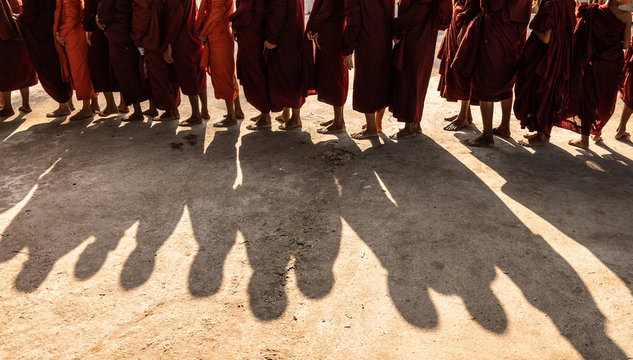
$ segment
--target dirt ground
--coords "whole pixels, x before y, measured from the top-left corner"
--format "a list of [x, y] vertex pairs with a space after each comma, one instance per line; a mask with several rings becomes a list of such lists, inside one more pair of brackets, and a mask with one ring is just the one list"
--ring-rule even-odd
[[[442, 131], [444, 117], [456, 113], [459, 107], [438, 97], [436, 68], [430, 85], [423, 125], [424, 136], [398, 143], [387, 138], [399, 128], [392, 117], [385, 122], [385, 135], [374, 141], [353, 141], [346, 135], [318, 135], [318, 123], [331, 117], [331, 109], [311, 98], [303, 109], [303, 130], [253, 132], [246, 130], [247, 120], [229, 130], [215, 130], [209, 123], [190, 129], [153, 122], [123, 124], [113, 117], [69, 123], [64, 117], [50, 121], [43, 116], [56, 106], [39, 87], [32, 89], [34, 112], [0, 121], [0, 359], [610, 359], [633, 359], [633, 240], [631, 233], [633, 182], [633, 146], [613, 139], [622, 104], [605, 130], [605, 141], [584, 152], [565, 144], [575, 134], [555, 128], [551, 146], [533, 150], [499, 138], [494, 149], [470, 149], [458, 140], [475, 135], [481, 124], [478, 108], [474, 108], [475, 126], [456, 134]], [[349, 132], [359, 130], [364, 118], [351, 110], [351, 97], [345, 109]], [[212, 122], [222, 118], [222, 102], [212, 99]], [[524, 132], [513, 119], [513, 137], [518, 140]], [[188, 116], [191, 108], [181, 107], [182, 115]], [[246, 106], [247, 117], [256, 113]]]

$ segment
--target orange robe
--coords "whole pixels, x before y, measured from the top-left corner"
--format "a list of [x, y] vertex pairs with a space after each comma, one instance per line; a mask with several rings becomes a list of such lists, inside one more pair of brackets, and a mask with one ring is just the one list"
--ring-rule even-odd
[[239, 88], [235, 74], [234, 43], [229, 17], [233, 14], [233, 0], [202, 0], [199, 11], [197, 15], [195, 28], [199, 35], [206, 37], [201, 60], [201, 67], [207, 71], [210, 75], [216, 99], [235, 100], [239, 95]]
[[63, 46], [57, 42], [55, 43], [60, 62], [62, 74], [62, 78], [66, 81], [70, 82], [71, 86], [75, 91], [78, 100], [89, 100], [95, 97], [91, 77], [89, 65], [89, 46], [86, 40], [82, 22], [83, 4], [82, 0], [57, 0], [57, 6], [55, 11], [54, 34], [58, 32], [61, 37], [65, 39], [65, 45]]

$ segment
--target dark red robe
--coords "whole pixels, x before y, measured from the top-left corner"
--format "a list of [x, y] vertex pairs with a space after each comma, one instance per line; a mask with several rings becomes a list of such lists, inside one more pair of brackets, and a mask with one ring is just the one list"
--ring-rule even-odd
[[305, 31], [307, 35], [308, 31], [318, 35], [320, 48], [313, 52], [313, 43], [304, 36], [304, 45], [309, 49], [309, 55], [315, 54], [313, 58], [306, 61], [313, 60], [315, 65], [305, 82], [309, 82], [313, 78], [308, 90], [314, 90], [318, 95], [318, 100], [333, 106], [343, 106], [346, 102], [349, 85], [349, 72], [344, 65], [343, 59], [342, 44], [345, 26], [345, 16], [344, 12], [345, 6], [344, 0], [315, 0]]
[[104, 32], [97, 27], [95, 21], [97, 13], [97, 9], [99, 0], [84, 0], [83, 25], [84, 31], [92, 33], [90, 50], [89, 51], [89, 66], [94, 89], [95, 92], [119, 92], [117, 80], [109, 60], [109, 48], [108, 41]]
[[144, 49], [144, 63], [143, 72], [148, 74], [146, 74], [153, 104], [159, 109], [164, 110], [174, 110], [180, 105], [180, 91], [177, 83], [171, 79], [175, 76], [170, 76], [170, 66], [173, 74], [173, 65], [167, 64], [161, 51], [161, 47], [165, 38], [164, 34], [166, 27], [163, 14], [165, 3], [161, 0], [134, 0], [133, 5], [133, 14], [131, 38], [134, 42], [136, 46]]
[[140, 72], [140, 55], [136, 47], [130, 37], [132, 29], [132, 19], [133, 11], [132, 0], [99, 0], [97, 15], [100, 22], [106, 26], [105, 32], [109, 42], [110, 60], [113, 69], [118, 81], [121, 93], [126, 104], [136, 104], [149, 99], [149, 91], [144, 88], [142, 81], [144, 77]]
[[620, 90], [621, 94], [620, 96], [623, 101], [627, 107], [633, 109], [633, 47], [629, 47], [625, 53], [624, 80], [622, 86]]
[[451, 102], [471, 100], [471, 83], [470, 78], [464, 76], [453, 69], [452, 64], [460, 44], [458, 40], [458, 35], [463, 28], [467, 28], [470, 23], [481, 11], [480, 4], [480, 0], [456, 0], [453, 6], [453, 10], [452, 21], [443, 38], [437, 57], [441, 60], [439, 70], [440, 77], [438, 88], [440, 92], [440, 96]]
[[392, 57], [392, 40], [391, 27], [394, 16], [395, 0], [345, 0], [346, 14], [346, 26], [343, 44], [343, 52], [345, 56], [355, 52], [355, 71], [353, 101], [353, 109], [359, 112], [369, 114], [385, 108], [388, 104], [390, 93], [390, 80]]
[[393, 22], [393, 34], [399, 41], [394, 50], [393, 87], [388, 108], [399, 121], [410, 123], [420, 123], [423, 113], [425, 99], [432, 70], [438, 30], [447, 28], [450, 23], [452, 12], [452, 0], [405, 0], [400, 2], [398, 16]]
[[236, 11], [231, 17], [233, 31], [237, 38], [238, 49], [237, 53], [236, 64], [237, 75], [243, 87], [245, 96], [248, 102], [261, 112], [266, 113], [270, 113], [270, 103], [268, 97], [268, 87], [265, 69], [263, 53], [264, 45], [264, 21], [265, 5], [264, 0], [236, 0]]
[[30, 59], [26, 45], [20, 33], [18, 25], [13, 18], [13, 14], [20, 14], [22, 11], [22, 3], [18, 0], [0, 0], [0, 55], [0, 92], [11, 91], [32, 86], [37, 84], [37, 77], [35, 69]]
[[56, 4], [56, 0], [25, 0], [23, 4], [23, 12], [20, 17], [20, 23], [22, 32], [28, 51], [31, 61], [35, 68], [43, 88], [57, 103], [64, 103], [69, 101], [72, 95], [72, 91], [69, 83], [65, 83], [62, 78], [60, 65], [54, 42], [53, 28]]
[[188, 96], [195, 96], [201, 94], [206, 88], [206, 72], [200, 66], [203, 48], [196, 35], [195, 28], [197, 6], [194, 0], [166, 0], [167, 5], [164, 9], [165, 13], [167, 30], [165, 39], [162, 45], [161, 52], [166, 51], [169, 44], [172, 44], [172, 57], [174, 60], [174, 67], [177, 82], [184, 94]]
[[531, 29], [541, 32], [551, 31], [550, 44], [544, 44], [533, 32], [528, 39], [521, 58], [515, 89], [514, 113], [523, 128], [544, 133], [549, 136], [555, 120], [560, 114], [564, 96], [569, 92], [569, 77], [572, 64], [573, 42], [573, 32], [576, 24], [575, 13], [575, 2], [571, 0], [545, 0], [540, 4], [538, 12], [530, 24]]
[[481, 11], [470, 24], [453, 62], [453, 67], [472, 80], [472, 97], [482, 101], [495, 102], [511, 98], [520, 56], [526, 40], [526, 33], [531, 14], [531, 0], [481, 0]]
[[280, 111], [286, 108], [299, 108], [306, 102], [302, 92], [303, 80], [302, 55], [301, 50], [304, 31], [304, 9], [303, 0], [267, 0], [267, 4], [264, 25], [266, 32], [266, 40], [270, 43], [278, 46], [274, 49], [265, 51], [265, 57], [269, 95], [269, 99], [272, 111]]
[[567, 105], [563, 113], [563, 117], [554, 125], [574, 131], [583, 135], [598, 134], [611, 117], [614, 111], [618, 93], [624, 73], [623, 41], [625, 26], [611, 11], [606, 5], [589, 4], [580, 6], [577, 13], [578, 22], [574, 33], [575, 41], [574, 59], [571, 74], [571, 80], [570, 91]]

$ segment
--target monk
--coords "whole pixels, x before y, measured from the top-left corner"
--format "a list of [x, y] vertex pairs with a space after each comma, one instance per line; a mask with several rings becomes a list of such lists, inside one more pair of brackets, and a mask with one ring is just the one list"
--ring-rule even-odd
[[[334, 112], [334, 119], [322, 124], [325, 128], [317, 130], [319, 133], [326, 134], [345, 132], [345, 123], [343, 113], [343, 108], [347, 99], [349, 84], [349, 72], [345, 66], [342, 48], [345, 28], [345, 0], [315, 0], [305, 31], [305, 40], [309, 42], [309, 55], [315, 54], [313, 59], [314, 63], [313, 73], [309, 76], [315, 80], [308, 87], [316, 93], [319, 101], [331, 105]], [[316, 52], [311, 51], [314, 45]]]
[[571, 74], [571, 82], [568, 102], [562, 117], [555, 125], [580, 133], [582, 137], [578, 140], [570, 140], [570, 145], [585, 149], [589, 148], [589, 139], [590, 133], [596, 135], [595, 141], [600, 140], [600, 133], [614, 112], [618, 91], [624, 75], [624, 57], [622, 49], [628, 49], [630, 45], [631, 31], [631, 13], [619, 10], [617, 6], [629, 4], [630, 0], [610, 1], [605, 5], [592, 4], [580, 6], [577, 13], [578, 22], [574, 33], [575, 41], [574, 59]]
[[[81, 110], [70, 118], [70, 120], [79, 120], [92, 117], [94, 112], [99, 112], [98, 105], [92, 84], [88, 62], [89, 62], [89, 46], [86, 39], [81, 20], [83, 9], [83, 4], [81, 0], [57, 0], [57, 4], [55, 14], [54, 31], [57, 43], [56, 47], [62, 71], [62, 78], [71, 84], [71, 88], [75, 91], [78, 100], [83, 102], [83, 106]], [[95, 104], [97, 106], [91, 106], [91, 101]]]
[[[228, 127], [236, 125], [239, 118], [243, 120], [244, 116], [239, 99], [239, 88], [235, 74], [234, 45], [233, 35], [231, 31], [230, 18], [233, 13], [233, 0], [202, 0], [196, 19], [195, 27], [198, 38], [203, 45], [203, 49], [200, 66], [210, 75], [216, 98], [226, 101], [227, 114], [223, 120], [215, 124], [214, 127]], [[201, 95], [203, 102], [203, 110], [204, 112], [207, 94], [205, 90]], [[202, 113], [203, 119], [206, 114]]]
[[573, 42], [573, 32], [576, 24], [575, 13], [575, 0], [542, 0], [537, 13], [530, 25], [532, 32], [528, 39], [521, 58], [515, 89], [515, 97], [514, 112], [517, 119], [521, 121], [521, 126], [536, 134], [526, 136], [527, 141], [521, 140], [520, 144], [526, 146], [541, 146], [548, 143], [553, 125], [561, 110], [563, 103], [563, 98], [569, 91], [569, 77], [572, 64]]
[[420, 123], [423, 113], [425, 100], [433, 64], [437, 36], [438, 30], [443, 30], [449, 26], [452, 14], [452, 0], [401, 0], [398, 9], [398, 15], [393, 21], [393, 33], [396, 44], [394, 60], [393, 90], [390, 100], [390, 110], [399, 122], [405, 122], [405, 127], [396, 134], [393, 138], [401, 139], [414, 137], [421, 133]]
[[97, 9], [99, 0], [84, 0], [84, 9], [82, 22], [88, 44], [90, 48], [89, 53], [89, 67], [94, 90], [97, 93], [103, 93], [106, 100], [106, 106], [99, 116], [109, 116], [118, 112], [126, 110], [126, 106], [120, 97], [120, 104], [117, 108], [114, 98], [113, 92], [119, 92], [117, 80], [109, 60], [109, 46], [105, 33], [96, 26], [96, 21]]
[[38, 81], [35, 69], [30, 60], [26, 46], [15, 18], [22, 12], [22, 5], [20, 0], [0, 0], [0, 55], [0, 91], [1, 95], [0, 112], [0, 117], [8, 117], [15, 114], [11, 101], [11, 91], [20, 89], [22, 97], [22, 105], [18, 110], [27, 113], [32, 111], [29, 102], [29, 87], [37, 84]]
[[448, 131], [457, 131], [467, 126], [472, 123], [472, 116], [470, 108], [471, 102], [471, 83], [470, 79], [455, 71], [452, 66], [455, 56], [470, 23], [481, 10], [479, 0], [455, 0], [453, 7], [453, 15], [451, 23], [444, 36], [437, 56], [441, 60], [439, 69], [440, 77], [438, 89], [440, 92], [440, 96], [451, 102], [460, 101], [461, 105], [459, 114], [445, 119], [446, 120], [452, 122], [443, 128]]
[[[180, 103], [180, 91], [177, 83], [170, 79], [170, 66], [165, 62], [161, 49], [162, 43], [165, 38], [164, 33], [166, 26], [164, 20], [165, 3], [161, 0], [133, 0], [133, 16], [131, 37], [139, 51], [145, 63], [151, 96], [151, 107], [166, 111], [155, 120], [162, 121], [171, 121], [179, 118], [178, 107]], [[151, 115], [156, 115], [151, 113], [145, 113]]]
[[98, 5], [96, 25], [105, 32], [108, 39], [110, 55], [110, 61], [119, 85], [125, 103], [133, 105], [134, 111], [122, 118], [122, 121], [143, 121], [144, 117], [140, 103], [149, 99], [149, 92], [142, 85], [140, 70], [140, 57], [139, 53], [130, 37], [132, 29], [132, 21], [133, 11], [132, 0], [100, 0]]
[[633, 48], [629, 47], [626, 51], [625, 56], [625, 65], [624, 69], [625, 75], [623, 84], [620, 90], [621, 94], [620, 96], [624, 103], [624, 108], [621, 115], [621, 119], [615, 137], [618, 140], [630, 140], [630, 133], [626, 130], [628, 121], [633, 113]]
[[[512, 105], [512, 93], [521, 53], [526, 40], [527, 27], [531, 14], [531, 0], [518, 0], [509, 2], [504, 0], [481, 0], [481, 11], [469, 25], [452, 66], [463, 75], [472, 79], [472, 98], [479, 100], [484, 128], [481, 136], [464, 142], [470, 146], [489, 146], [494, 145], [493, 133], [508, 138], [510, 134], [509, 124]], [[494, 102], [501, 102], [502, 112], [502, 123], [498, 128], [492, 129]]]
[[70, 84], [62, 79], [61, 68], [55, 46], [55, 39], [53, 29], [56, 4], [56, 0], [25, 0], [23, 4], [23, 11], [19, 19], [21, 29], [31, 61], [37, 72], [40, 83], [49, 96], [59, 103], [58, 109], [46, 115], [52, 117], [69, 115], [71, 112], [69, 104], [72, 94]]
[[174, 64], [176, 80], [183, 93], [188, 96], [192, 110], [191, 117], [179, 123], [179, 126], [192, 126], [203, 123], [200, 112], [199, 97], [206, 89], [206, 73], [200, 66], [202, 54], [202, 46], [195, 33], [195, 19], [197, 11], [195, 0], [167, 0], [166, 12], [166, 37], [162, 44], [161, 48], [165, 61], [169, 64]]
[[356, 66], [354, 82], [353, 105], [354, 110], [365, 114], [366, 122], [366, 127], [364, 131], [351, 135], [356, 139], [366, 139], [376, 137], [382, 130], [382, 118], [390, 96], [390, 80], [392, 57], [392, 38], [391, 29], [395, 5], [394, 0], [345, 0], [346, 25], [343, 43], [344, 64], [349, 71]]

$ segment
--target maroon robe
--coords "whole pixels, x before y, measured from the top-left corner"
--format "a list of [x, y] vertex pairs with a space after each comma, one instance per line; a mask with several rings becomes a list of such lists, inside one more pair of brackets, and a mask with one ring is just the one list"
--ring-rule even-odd
[[629, 47], [625, 53], [624, 80], [622, 86], [620, 90], [621, 94], [620, 96], [623, 101], [627, 107], [633, 109], [633, 48]]
[[453, 67], [472, 80], [472, 97], [482, 101], [495, 102], [511, 98], [521, 52], [526, 40], [526, 33], [531, 14], [531, 0], [481, 0], [481, 11], [470, 24], [453, 62]]
[[583, 135], [599, 134], [614, 112], [618, 91], [623, 78], [624, 55], [622, 50], [625, 25], [611, 11], [606, 5], [591, 4], [579, 6], [577, 16], [578, 22], [574, 33], [575, 41], [574, 59], [571, 74], [570, 92], [567, 105], [562, 118], [554, 125], [574, 131]]
[[272, 111], [280, 111], [286, 108], [300, 108], [305, 102], [302, 90], [303, 83], [302, 66], [302, 55], [301, 50], [304, 31], [304, 9], [303, 0], [267, 0], [267, 4], [264, 25], [266, 32], [266, 40], [270, 43], [278, 46], [274, 49], [265, 51], [265, 59], [270, 103]]
[[451, 23], [443, 38], [437, 57], [441, 60], [439, 70], [440, 77], [438, 89], [440, 92], [440, 96], [451, 102], [471, 100], [471, 82], [469, 78], [454, 70], [452, 64], [460, 44], [458, 37], [463, 28], [467, 28], [470, 23], [481, 10], [479, 0], [456, 0], [453, 6], [453, 14]]
[[84, 31], [92, 33], [89, 55], [89, 67], [95, 93], [96, 92], [119, 92], [117, 80], [109, 60], [109, 47], [107, 39], [104, 32], [97, 27], [95, 22], [99, 0], [84, 0], [83, 25]]
[[134, 42], [136, 46], [144, 49], [144, 58], [145, 64], [143, 70], [149, 83], [149, 87], [153, 104], [159, 109], [164, 110], [175, 110], [180, 104], [180, 91], [177, 83], [170, 78], [170, 65], [165, 62], [161, 48], [164, 38], [161, 31], [166, 28], [162, 15], [164, 10], [164, 2], [161, 0], [134, 0], [133, 5], [133, 14], [131, 38]]
[[527, 128], [531, 131], [537, 131], [545, 134], [549, 137], [555, 120], [560, 114], [564, 96], [569, 92], [569, 77], [572, 64], [573, 42], [573, 32], [576, 24], [575, 13], [575, 2], [571, 0], [545, 0], [540, 4], [538, 12], [530, 24], [531, 29], [544, 33], [551, 29], [550, 44], [544, 44], [536, 34], [532, 33], [528, 39], [521, 58], [515, 89], [514, 113], [517, 119], [521, 121], [522, 128]]
[[315, 0], [305, 31], [310, 31], [314, 34], [318, 34], [320, 49], [316, 49], [315, 54], [312, 50], [312, 42], [304, 37], [305, 45], [310, 51], [310, 55], [314, 54], [315, 67], [307, 79], [314, 79], [309, 90], [314, 90], [318, 95], [318, 100], [333, 106], [343, 106], [346, 102], [349, 85], [349, 72], [344, 64], [344, 58], [342, 50], [342, 44], [345, 26], [344, 0]]
[[56, 0], [25, 0], [23, 4], [23, 12], [20, 17], [20, 21], [21, 29], [31, 61], [37, 72], [40, 81], [45, 91], [58, 103], [65, 103], [70, 100], [72, 93], [70, 85], [62, 80], [61, 69], [54, 42], [53, 27], [56, 4]]
[[195, 26], [197, 6], [194, 0], [166, 0], [167, 6], [163, 11], [166, 11], [166, 17], [167, 33], [161, 49], [162, 52], [166, 51], [169, 44], [172, 44], [172, 57], [174, 60], [174, 67], [177, 82], [184, 94], [188, 96], [195, 96], [201, 94], [206, 88], [206, 73], [204, 69], [200, 67], [203, 48], [195, 33]]
[[346, 26], [343, 44], [343, 54], [348, 55], [355, 52], [355, 71], [353, 101], [353, 110], [366, 114], [373, 113], [386, 107], [390, 96], [390, 80], [392, 57], [392, 40], [391, 27], [394, 16], [395, 0], [346, 0]]
[[20, 35], [18, 25], [12, 18], [13, 14], [20, 14], [22, 11], [22, 5], [19, 0], [1, 0], [3, 9], [0, 12], [0, 23], [5, 22], [1, 28], [4, 29], [13, 29], [4, 35], [0, 30], [0, 72], [0, 92], [11, 91], [32, 86], [37, 84], [37, 77], [35, 69], [30, 59], [24, 40]]
[[100, 23], [104, 24], [106, 27], [105, 31], [108, 39], [110, 54], [110, 61], [117, 79], [125, 103], [130, 105], [139, 103], [149, 99], [149, 91], [143, 87], [140, 69], [140, 55], [136, 47], [130, 37], [132, 29], [132, 19], [133, 11], [132, 0], [99, 0], [97, 15]]
[[248, 102], [252, 105], [259, 111], [263, 113], [269, 113], [271, 109], [268, 94], [268, 86], [266, 76], [263, 53], [264, 45], [264, 21], [265, 5], [264, 0], [236, 0], [236, 11], [230, 18], [232, 25], [233, 31], [237, 39], [238, 48], [236, 62], [237, 75], [243, 87], [245, 96]]
[[399, 41], [394, 50], [393, 89], [390, 99], [389, 108], [398, 121], [410, 123], [420, 123], [423, 113], [425, 99], [433, 66], [435, 48], [438, 30], [447, 28], [450, 23], [452, 12], [452, 0], [406, 0], [399, 3], [398, 17], [393, 20], [393, 31], [395, 36]]

